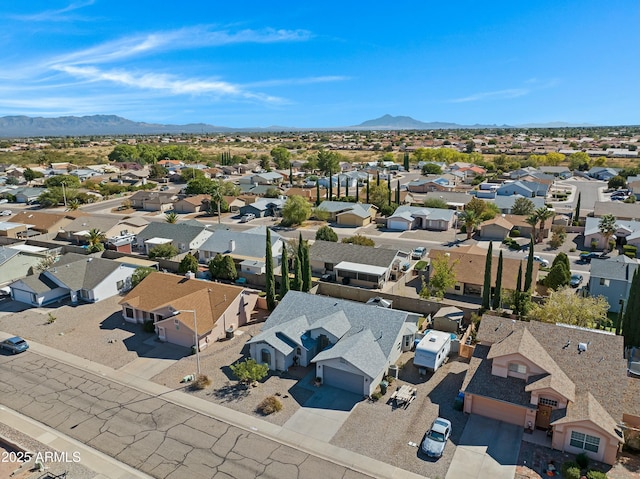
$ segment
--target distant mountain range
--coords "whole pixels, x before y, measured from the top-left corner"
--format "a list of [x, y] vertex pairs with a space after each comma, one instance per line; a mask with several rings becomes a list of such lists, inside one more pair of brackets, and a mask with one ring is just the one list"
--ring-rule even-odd
[[413, 130], [492, 128], [534, 128], [585, 127], [594, 125], [583, 124], [579, 125], [559, 122], [543, 124], [511, 125], [465, 125], [443, 122], [423, 122], [407, 116], [393, 116], [387, 115], [352, 126], [317, 128], [305, 128], [277, 126], [248, 128], [232, 128], [201, 123], [179, 125], [136, 122], [115, 115], [71, 116], [52, 118], [20, 116], [10, 116], [0, 117], [0, 137], [32, 137], [77, 136], [173, 134], [187, 133], [192, 134], [238, 132], [316, 131], [363, 130], [396, 130], [400, 129]]

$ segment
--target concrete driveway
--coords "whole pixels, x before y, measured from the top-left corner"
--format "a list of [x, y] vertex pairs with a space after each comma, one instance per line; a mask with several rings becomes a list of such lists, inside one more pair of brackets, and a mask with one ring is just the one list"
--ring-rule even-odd
[[452, 462], [446, 475], [446, 479], [480, 479], [484, 478], [501, 479], [513, 479], [515, 473], [518, 456], [522, 439], [523, 428], [518, 426], [476, 415], [472, 415], [468, 421], [456, 449]]

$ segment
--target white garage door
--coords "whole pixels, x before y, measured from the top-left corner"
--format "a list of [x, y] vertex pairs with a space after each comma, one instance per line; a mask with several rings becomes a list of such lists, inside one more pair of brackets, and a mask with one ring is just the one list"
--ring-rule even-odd
[[330, 367], [324, 365], [323, 382], [324, 384], [342, 389], [359, 394], [364, 394], [364, 377], [360, 375]]
[[387, 224], [387, 228], [389, 229], [403, 231], [407, 230], [409, 228], [409, 224], [405, 221], [389, 220]]

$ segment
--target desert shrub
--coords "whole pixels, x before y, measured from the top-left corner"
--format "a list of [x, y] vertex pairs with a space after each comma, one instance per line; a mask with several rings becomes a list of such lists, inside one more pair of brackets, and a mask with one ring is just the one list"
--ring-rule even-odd
[[371, 395], [371, 399], [374, 401], [378, 401], [382, 396], [381, 393], [377, 392], [375, 392]]
[[562, 477], [565, 479], [580, 479], [581, 474], [581, 470], [577, 463], [572, 461], [568, 461], [563, 464], [561, 469], [562, 473]]
[[196, 377], [196, 378], [190, 385], [190, 389], [193, 390], [202, 390], [211, 385], [211, 380], [208, 376], [201, 374]]
[[269, 396], [264, 399], [257, 407], [257, 409], [261, 414], [265, 415], [269, 415], [282, 410], [283, 406], [281, 402], [277, 397], [273, 396]]
[[420, 261], [418, 261], [414, 267], [415, 270], [420, 271], [425, 269], [427, 265], [427, 262], [422, 260]]
[[592, 239], [590, 244], [590, 248], [592, 251], [596, 249], [597, 249], [598, 245], [598, 241], [596, 239]]
[[606, 473], [596, 470], [589, 470], [586, 475], [587, 479], [607, 479], [607, 477]]
[[510, 236], [513, 237], [519, 237], [521, 235], [520, 230], [514, 228], [514, 229], [510, 231]]
[[577, 455], [576, 456], [575, 460], [577, 464], [581, 469], [585, 469], [588, 467], [589, 463], [589, 457], [585, 454], [587, 453], [581, 453]]

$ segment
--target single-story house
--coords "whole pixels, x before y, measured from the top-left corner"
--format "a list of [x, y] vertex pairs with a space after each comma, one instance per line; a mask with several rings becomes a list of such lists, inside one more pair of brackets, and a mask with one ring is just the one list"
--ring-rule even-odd
[[227, 329], [234, 330], [252, 320], [258, 295], [256, 291], [232, 285], [195, 279], [189, 275], [185, 277], [168, 273], [152, 272], [120, 301], [125, 321], [135, 323], [153, 321], [159, 340], [191, 348], [196, 344], [196, 330], [200, 349], [205, 348], [211, 343], [225, 337]]
[[503, 183], [496, 191], [496, 195], [501, 196], [520, 195], [529, 198], [533, 198], [537, 196], [546, 197], [549, 188], [549, 184], [537, 183], [539, 182], [517, 180], [519, 181], [511, 181]]
[[431, 208], [402, 205], [390, 216], [387, 219], [386, 225], [388, 229], [404, 231], [415, 229], [421, 229], [439, 231], [447, 231], [452, 227], [456, 217], [454, 211], [450, 209]]
[[455, 183], [451, 182], [447, 179], [442, 177], [431, 178], [414, 180], [408, 183], [407, 186], [408, 191], [415, 193], [423, 193], [435, 191], [441, 191], [443, 192], [450, 191], [456, 187]]
[[317, 240], [310, 247], [309, 255], [312, 272], [319, 276], [326, 273], [334, 273], [336, 281], [351, 285], [372, 288], [380, 288], [391, 279], [397, 279], [405, 264], [409, 262], [409, 254], [396, 249], [378, 248], [367, 246], [339, 243]]
[[178, 200], [173, 204], [173, 210], [177, 213], [197, 213], [204, 210], [203, 206], [203, 202], [210, 199], [209, 195], [202, 194], [198, 195], [188, 196]]
[[628, 300], [631, 283], [635, 272], [640, 264], [638, 260], [630, 258], [625, 255], [620, 255], [606, 259], [601, 259], [595, 258], [591, 260], [589, 286], [589, 294], [592, 296], [602, 296], [607, 299], [610, 307], [608, 311], [616, 313], [619, 312], [621, 308]]
[[14, 281], [20, 278], [26, 277], [37, 265], [51, 253], [47, 248], [20, 244], [9, 246], [0, 246], [0, 284]]
[[148, 211], [157, 211], [164, 212], [172, 209], [177, 196], [172, 193], [167, 193], [152, 191], [138, 191], [128, 198], [133, 208]]
[[279, 198], [260, 198], [260, 199], [251, 204], [247, 204], [239, 208], [239, 215], [245, 215], [251, 213], [255, 215], [256, 218], [262, 217], [273, 216], [275, 217], [280, 216], [280, 213], [287, 199]]
[[[616, 230], [611, 240], [624, 244], [640, 247], [640, 221], [616, 220]], [[586, 247], [592, 246], [598, 249], [604, 249], [605, 245], [605, 239], [600, 232], [599, 225], [601, 218], [587, 217], [585, 222], [584, 243]]]
[[526, 322], [484, 314], [477, 333], [477, 344], [461, 389], [464, 393], [464, 412], [476, 414], [515, 424], [526, 429], [541, 429], [552, 433], [551, 447], [572, 454], [586, 453], [592, 460], [614, 465], [619, 447], [624, 441], [619, 424], [623, 418], [624, 399], [627, 383], [626, 362], [623, 356], [623, 337], [602, 331], [534, 321]]
[[[226, 229], [216, 229], [213, 233], [198, 249], [200, 262], [206, 264], [218, 254], [224, 255], [228, 255], [238, 262], [249, 260], [265, 261], [266, 245], [266, 226], [258, 226], [249, 230], [241, 231], [233, 231]], [[279, 265], [282, 254], [282, 249], [284, 246], [284, 239], [277, 233], [272, 230], [271, 235], [272, 255], [275, 265]]]
[[31, 203], [35, 203], [40, 195], [48, 191], [46, 188], [23, 187], [13, 192], [17, 203], [25, 203], [29, 204]]
[[612, 214], [617, 220], [630, 221], [640, 221], [640, 204], [636, 203], [626, 203], [619, 201], [607, 201], [605, 202], [597, 201], [594, 205], [593, 217], [600, 218], [606, 214]]
[[428, 200], [430, 199], [441, 200], [445, 202], [449, 208], [457, 210], [463, 210], [465, 205], [474, 197], [466, 193], [460, 192], [433, 192], [427, 192], [425, 195], [425, 199]]
[[328, 221], [335, 222], [340, 225], [356, 227], [357, 226], [364, 226], [370, 224], [375, 217], [377, 212], [377, 207], [370, 204], [355, 203], [335, 201], [327, 201], [322, 202], [316, 209], [325, 211], [329, 213]]
[[402, 352], [411, 349], [417, 328], [417, 315], [401, 311], [290, 290], [270, 315], [260, 333], [249, 340], [250, 356], [259, 363], [268, 365], [270, 370], [283, 371], [294, 365], [306, 366], [315, 364], [315, 374], [324, 384], [346, 390], [362, 396], [370, 396], [393, 364], [398, 360]]
[[10, 222], [6, 221], [0, 221], [0, 237], [10, 238], [14, 239], [26, 237], [27, 230], [34, 225], [29, 225], [21, 223]]
[[573, 174], [569, 168], [565, 166], [540, 166], [539, 169], [542, 173], [548, 174], [560, 179], [565, 179], [569, 178], [573, 176]]
[[[503, 240], [512, 233], [519, 237], [529, 238], [533, 232], [533, 227], [526, 222], [527, 217], [522, 215], [503, 214], [495, 217], [480, 224], [480, 238], [488, 240]], [[545, 225], [545, 229], [542, 232], [543, 238], [547, 238], [549, 234], [552, 220], [548, 220]], [[536, 228], [536, 235], [540, 234], [539, 228]]]
[[283, 179], [283, 175], [277, 172], [266, 172], [262, 173], [257, 173], [250, 176], [246, 176], [239, 179], [238, 182], [241, 186], [243, 184], [260, 185], [278, 185], [282, 183]]
[[607, 181], [613, 177], [618, 175], [618, 171], [616, 169], [604, 167], [592, 167], [587, 173], [587, 175], [593, 178], [603, 181]]
[[[443, 257], [447, 259], [449, 264], [455, 264], [454, 271], [456, 278], [456, 283], [447, 293], [458, 295], [477, 295], [482, 296], [483, 289], [485, 265], [487, 250], [477, 245], [463, 246], [453, 249], [442, 249], [434, 248], [429, 251], [428, 258], [432, 261]], [[523, 276], [526, 269], [526, 256], [522, 260], [503, 256], [502, 289], [513, 291], [517, 288], [517, 277], [519, 268], [522, 263]], [[493, 256], [491, 274], [491, 285], [495, 285], [497, 270], [498, 257], [497, 250]], [[539, 263], [533, 262], [533, 283], [537, 283]], [[428, 267], [428, 277], [433, 273], [433, 268]]]
[[38, 274], [32, 275], [16, 281], [10, 285], [12, 299], [38, 307], [57, 301], [69, 298], [73, 304], [80, 300], [87, 302], [96, 302], [116, 295], [127, 290], [131, 287], [131, 278], [136, 266], [95, 257], [69, 253], [60, 257], [52, 266]]
[[[497, 196], [493, 197], [491, 201], [497, 206], [501, 213], [506, 214], [511, 214], [513, 207], [515, 203], [519, 198], [523, 198], [523, 196], [518, 194], [513, 195], [505, 196]], [[541, 197], [531, 197], [527, 199], [533, 203], [535, 209], [537, 209], [545, 206], [545, 199]]]
[[48, 213], [37, 211], [28, 210], [16, 213], [11, 219], [12, 222], [17, 223], [21, 223], [30, 225], [30, 230], [36, 231], [41, 234], [52, 233], [56, 233], [74, 220], [74, 216], [80, 217], [86, 215], [82, 212], [68, 212], [63, 214], [53, 213]]
[[152, 222], [139, 233], [137, 234], [135, 243], [139, 249], [148, 254], [149, 250], [161, 244], [171, 243], [178, 249], [179, 253], [184, 253], [192, 251], [197, 251], [213, 233], [214, 228], [208, 228], [206, 225], [182, 223], [176, 224], [157, 222]]

